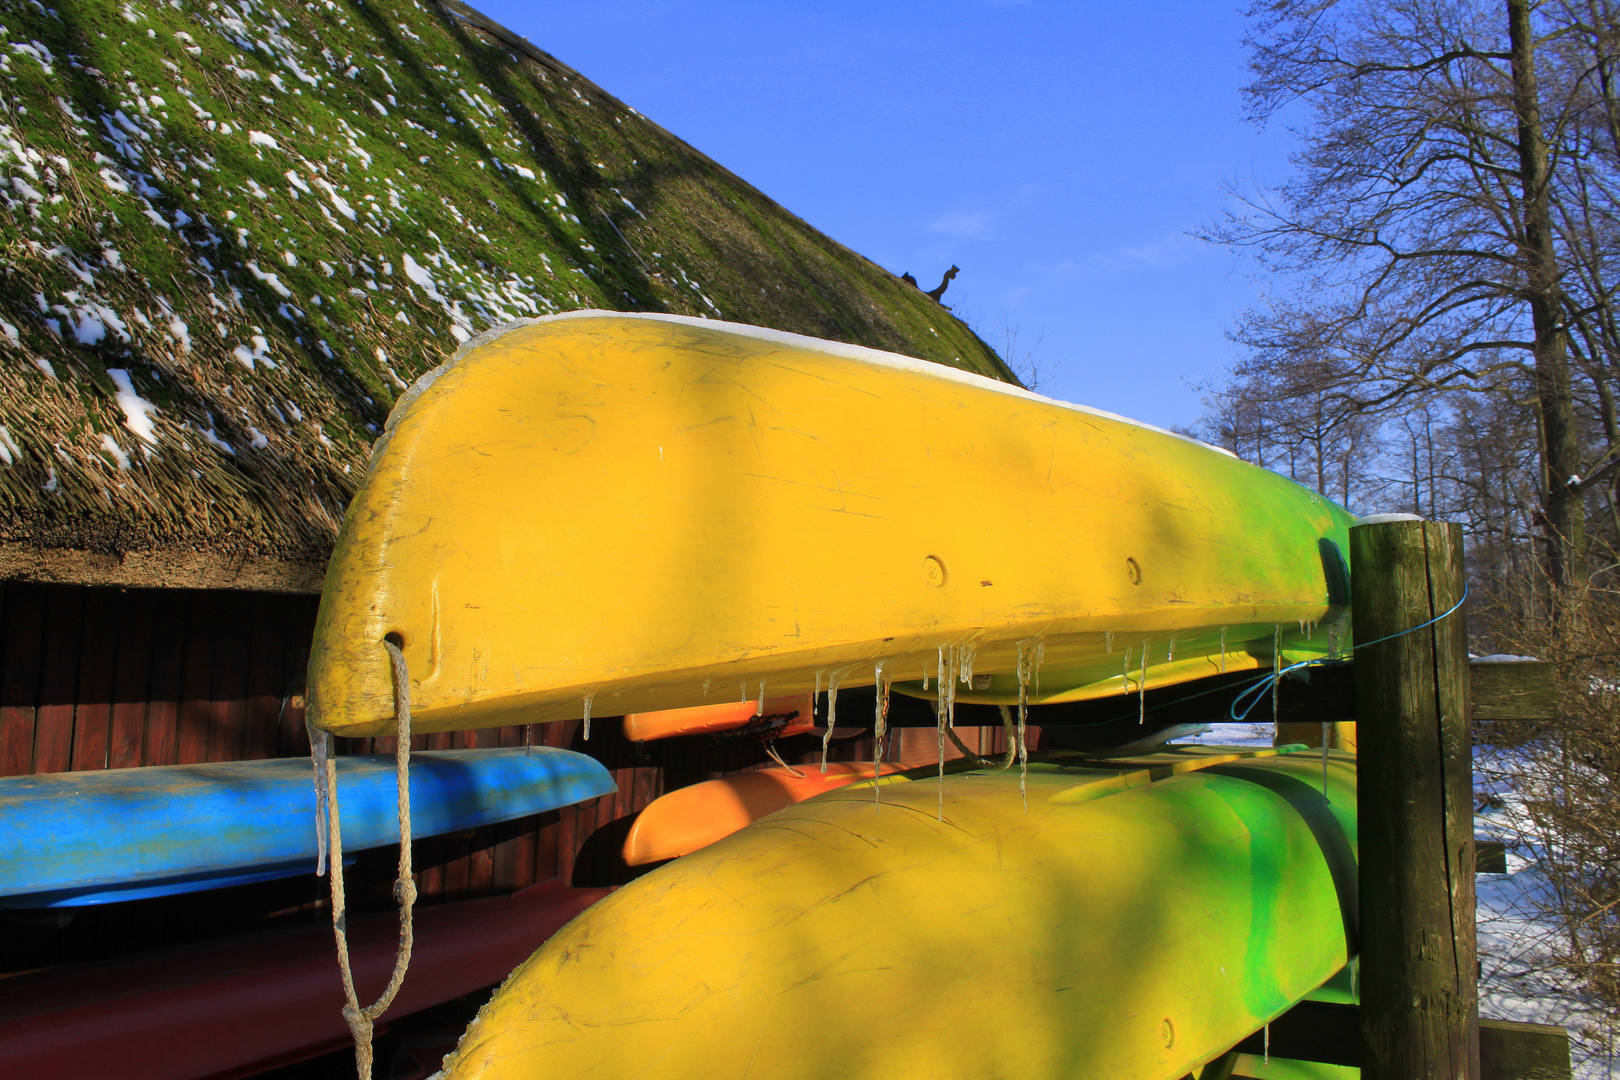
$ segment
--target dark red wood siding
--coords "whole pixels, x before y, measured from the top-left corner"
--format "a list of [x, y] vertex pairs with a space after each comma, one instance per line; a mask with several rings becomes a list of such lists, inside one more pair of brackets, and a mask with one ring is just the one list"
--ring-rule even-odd
[[[318, 601], [310, 596], [228, 591], [129, 589], [0, 582], [0, 776], [308, 755], [302, 683]], [[424, 838], [415, 844], [419, 886], [426, 903], [506, 892], [553, 877], [571, 878], [579, 850], [601, 826], [636, 812], [663, 791], [660, 765], [648, 758], [636, 759], [614, 723], [598, 722], [589, 745], [580, 740], [577, 723], [533, 728], [535, 744], [571, 747], [604, 760], [621, 786], [621, 795], [457, 836]], [[311, 877], [180, 896], [50, 913], [0, 912], [0, 974], [323, 916], [326, 884]], [[358, 852], [348, 888], [361, 909], [391, 906], [392, 851]], [[522, 746], [523, 728], [418, 737], [417, 747]], [[392, 740], [339, 740], [338, 753], [392, 753]], [[627, 876], [610, 858], [594, 869], [601, 881]]]

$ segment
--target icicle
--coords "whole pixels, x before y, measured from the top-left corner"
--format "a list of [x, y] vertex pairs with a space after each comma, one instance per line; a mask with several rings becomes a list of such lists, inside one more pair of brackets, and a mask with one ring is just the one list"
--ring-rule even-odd
[[1027, 771], [1028, 755], [1026, 734], [1027, 730], [1028, 690], [1035, 665], [1036, 647], [1038, 642], [1027, 639], [1017, 642], [1016, 674], [1019, 688], [1016, 745], [1020, 767], [1020, 792], [1025, 812], [1027, 815]]
[[746, 680], [740, 683], [740, 692], [739, 703], [745, 703], [748, 701], [749, 697], [747, 690], [747, 685]]
[[1169, 639], [1167, 650], [1167, 663], [1173, 661], [1174, 652], [1176, 641], [1176, 635], [1172, 634]]
[[1039, 677], [1041, 666], [1044, 660], [1045, 637], [1043, 632], [1037, 635], [1035, 641], [1035, 651], [1033, 677], [1035, 693], [1039, 697], [1040, 689]]
[[1131, 651], [1128, 647], [1122, 661], [1122, 685], [1121, 690], [1122, 694], [1130, 692], [1130, 665]]
[[585, 695], [583, 702], [583, 736], [584, 740], [588, 741], [590, 737], [591, 721], [591, 713], [595, 690]]
[[1279, 686], [1281, 669], [1280, 624], [1274, 624], [1273, 661], [1273, 671], [1271, 689], [1274, 728], [1278, 720], [1279, 702]]
[[943, 821], [944, 774], [946, 730], [953, 718], [958, 650], [957, 646], [940, 646], [938, 653], [940, 666], [936, 686], [936, 731], [938, 774], [938, 794], [937, 819]]
[[[959, 670], [958, 681], [965, 685], [972, 686], [973, 668], [976, 652], [976, 646], [970, 642], [958, 647], [959, 653], [957, 664]], [[954, 727], [954, 712], [950, 726]]]
[[929, 676], [925, 661], [923, 667], [922, 689], [925, 690], [929, 688]]
[[1264, 1027], [1263, 1042], [1263, 1064], [1269, 1065], [1269, 1022]]
[[533, 724], [526, 724], [524, 727], [524, 741], [525, 757], [532, 757], [532, 744]]
[[1148, 669], [1148, 658], [1150, 650], [1150, 639], [1144, 638], [1141, 670], [1138, 688], [1139, 692], [1139, 724], [1145, 724], [1145, 692]]
[[330, 737], [328, 733], [313, 726], [306, 716], [305, 724], [311, 746], [315, 783], [317, 844], [318, 851], [317, 876], [325, 876], [327, 860], [330, 806], [329, 799], [330, 791], [325, 782], [328, 758], [330, 754]]
[[765, 680], [761, 678], [759, 687], [758, 700], [756, 711], [756, 717], [763, 716], [763, 708], [765, 700]]
[[814, 689], [812, 696], [812, 721], [816, 699], [821, 696], [823, 674], [825, 669], [818, 669], [815, 673]]
[[708, 696], [712, 680], [711, 678], [706, 678], [702, 684], [702, 693], [705, 698]]
[[827, 718], [823, 741], [823, 754], [821, 764], [821, 773], [826, 774], [828, 763], [827, 759], [833, 730], [836, 722], [836, 704], [838, 685], [849, 668], [829, 671], [827, 689], [828, 701]]
[[1328, 794], [1329, 731], [1330, 723], [1324, 720], [1321, 725], [1322, 756], [1322, 778], [1324, 801], [1330, 802]]
[[998, 704], [997, 708], [1002, 718], [1003, 732], [1006, 739], [1006, 748], [1004, 757], [1000, 767], [1003, 770], [1009, 769], [1017, 757], [1018, 736], [1012, 711], [1006, 706]]
[[1227, 628], [1223, 626], [1220, 631], [1220, 672], [1225, 673], [1226, 669], [1227, 653], [1226, 642]]
[[887, 735], [888, 689], [886, 677], [887, 659], [877, 661], [875, 667], [876, 696], [874, 722], [874, 773], [873, 778], [874, 806], [879, 805], [881, 788], [876, 781], [880, 778], [884, 754], [884, 741]]
[[1114, 632], [1112, 629], [1105, 632], [1105, 648], [1107, 653], [1111, 655], [1112, 651]]

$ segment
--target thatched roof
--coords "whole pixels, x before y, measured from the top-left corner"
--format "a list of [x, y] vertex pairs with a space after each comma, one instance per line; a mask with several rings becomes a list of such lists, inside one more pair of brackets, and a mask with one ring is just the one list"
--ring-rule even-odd
[[470, 335], [511, 318], [578, 308], [661, 311], [721, 318], [882, 348], [1011, 379], [1004, 363], [945, 308], [822, 234], [552, 58], [457, 3], [342, 2], [275, 6], [259, 2], [56, 0], [54, 7], [12, 3], [0, 15], [0, 238], [0, 575], [106, 583], [315, 588], [343, 510], [396, 394]]

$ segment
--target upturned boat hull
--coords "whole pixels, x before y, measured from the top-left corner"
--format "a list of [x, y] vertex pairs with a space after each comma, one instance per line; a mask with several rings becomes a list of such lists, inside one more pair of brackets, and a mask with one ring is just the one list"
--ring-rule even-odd
[[887, 778], [847, 787], [790, 807], [630, 883], [559, 934], [516, 971], [469, 1029], [446, 1073], [448, 1080], [528, 1080], [539, 1077], [742, 1078], [1020, 1077], [1029, 1080], [1173, 1080], [1185, 1076], [1279, 1015], [1346, 965], [1355, 931], [1355, 758], [1335, 752], [1325, 768], [1316, 753], [1262, 754], [1191, 747], [1130, 761], [1032, 765], [1024, 812], [1017, 770], [962, 771], [943, 780]]
[[[316, 797], [311, 762], [302, 758], [0, 777], [0, 907], [72, 907], [201, 890], [316, 871], [317, 863]], [[410, 779], [414, 832], [418, 838], [468, 829], [544, 812], [617, 791], [613, 778], [599, 762], [584, 755], [549, 747], [438, 751], [415, 754]], [[369, 755], [336, 758], [344, 841], [350, 852], [399, 842], [397, 787], [393, 756]]]
[[403, 641], [418, 732], [672, 709], [760, 696], [804, 695], [820, 685], [892, 682], [902, 693], [936, 694], [942, 662], [961, 701], [1061, 701], [1130, 691], [1321, 653], [1348, 601], [1343, 552], [1353, 517], [1318, 494], [1196, 441], [919, 360], [770, 331], [681, 317], [581, 312], [506, 329], [420, 381], [399, 403], [345, 520], [326, 579], [310, 668], [309, 715], [324, 729], [357, 737], [392, 731], [394, 708], [385, 636]]

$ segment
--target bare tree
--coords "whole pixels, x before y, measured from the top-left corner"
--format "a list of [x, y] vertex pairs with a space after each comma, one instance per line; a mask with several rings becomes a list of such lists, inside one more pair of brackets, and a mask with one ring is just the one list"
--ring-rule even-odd
[[1269, 372], [1269, 379], [1252, 372], [1207, 395], [1204, 401], [1205, 414], [1197, 435], [1245, 459], [1285, 474], [1347, 505], [1363, 505], [1376, 491], [1374, 468], [1379, 451], [1378, 423], [1367, 415], [1342, 409], [1335, 395], [1324, 388], [1321, 374], [1306, 366]]
[[1556, 661], [1562, 684], [1559, 720], [1500, 738], [1502, 782], [1515, 786], [1528, 841], [1549, 888], [1541, 912], [1559, 932], [1558, 963], [1601, 1002], [1602, 1021], [1579, 1032], [1590, 1044], [1615, 1045], [1620, 992], [1620, 621], [1615, 571], [1620, 544], [1620, 324], [1613, 301], [1620, 284], [1620, 0], [1265, 0], [1253, 6], [1251, 117], [1293, 122], [1300, 139], [1293, 178], [1278, 188], [1240, 193], [1236, 210], [1206, 236], [1251, 251], [1282, 291], [1242, 319], [1235, 336], [1250, 352], [1211, 401], [1205, 427], [1242, 455], [1285, 472], [1312, 458], [1312, 434], [1356, 416], [1368, 424], [1357, 456], [1377, 467], [1359, 490], [1370, 507], [1461, 520], [1470, 533], [1471, 629], [1480, 650], [1531, 653]]
[[1016, 316], [1003, 309], [998, 321], [1002, 342], [1001, 355], [1027, 389], [1038, 392], [1049, 389], [1063, 363], [1063, 358], [1050, 355], [1046, 350], [1046, 335], [1044, 330], [1038, 331], [1031, 337], [1022, 330], [1021, 324]]
[[1298, 287], [1244, 316], [1236, 335], [1252, 352], [1233, 372], [1240, 383], [1309, 389], [1339, 414], [1388, 412], [1458, 391], [1509, 396], [1527, 382], [1538, 432], [1536, 497], [1550, 580], [1566, 589], [1586, 577], [1586, 495], [1620, 467], [1612, 405], [1619, 340], [1611, 315], [1620, 131], [1611, 71], [1620, 35], [1608, 0], [1577, 0], [1533, 6], [1530, 0], [1275, 0], [1251, 8], [1253, 80], [1246, 90], [1251, 118], [1262, 124], [1284, 112], [1301, 117], [1295, 177], [1274, 191], [1239, 192], [1238, 209], [1205, 235], [1253, 252], [1267, 272]]

